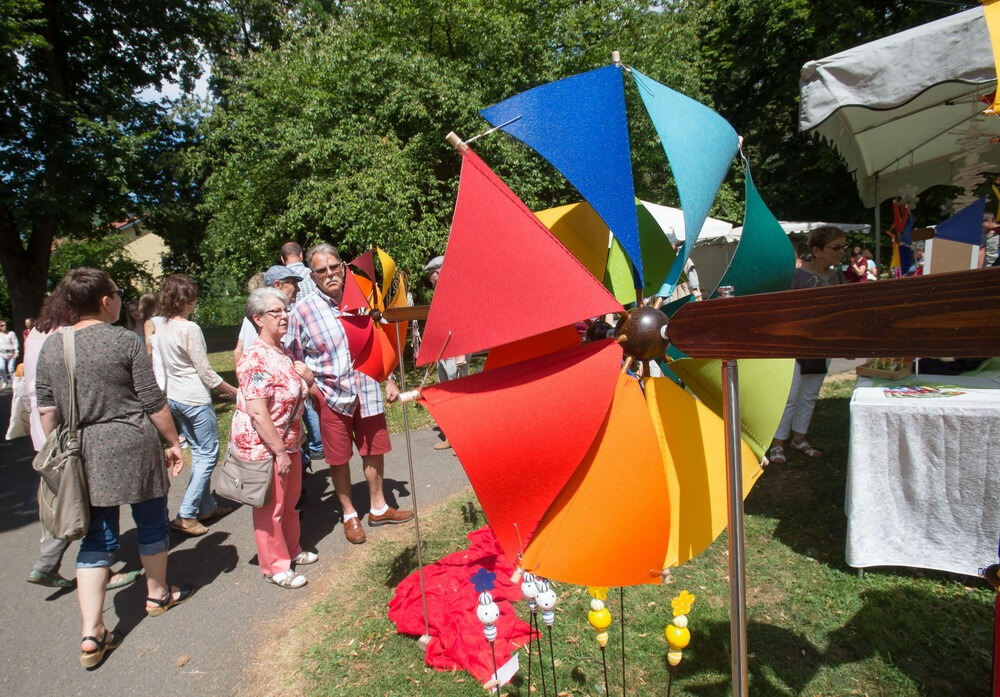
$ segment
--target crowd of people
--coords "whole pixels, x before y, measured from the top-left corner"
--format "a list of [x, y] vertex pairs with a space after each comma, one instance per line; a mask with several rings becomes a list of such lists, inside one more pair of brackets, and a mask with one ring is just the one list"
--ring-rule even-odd
[[[146, 614], [156, 617], [191, 597], [193, 586], [167, 584], [169, 531], [197, 537], [209, 531], [207, 525], [234, 508], [213, 495], [211, 481], [221, 450], [212, 393], [237, 400], [227, 447], [241, 460], [273, 461], [273, 485], [266, 504], [252, 510], [253, 530], [260, 570], [266, 580], [284, 589], [302, 588], [308, 581], [295, 567], [316, 562], [318, 554], [299, 545], [299, 502], [304, 467], [321, 458], [329, 466], [346, 539], [355, 545], [366, 542], [362, 514], [370, 527], [410, 522], [414, 513], [389, 506], [383, 490], [384, 456], [391, 447], [383, 408], [400, 394], [391, 376], [384, 386], [354, 369], [340, 310], [347, 268], [335, 246], [319, 243], [305, 254], [294, 241], [281, 247], [282, 263], [269, 268], [247, 298], [244, 327], [235, 351], [237, 385], [228, 384], [209, 364], [204, 333], [191, 318], [198, 305], [197, 287], [181, 274], [165, 278], [158, 296], [146, 295], [127, 305], [124, 326], [120, 326], [124, 293], [106, 272], [89, 268], [72, 269], [46, 299], [41, 315], [26, 337], [23, 369], [33, 445], [40, 450], [48, 434], [65, 423], [75, 403], [90, 498], [90, 524], [77, 552], [75, 580], [62, 577], [58, 569], [69, 542], [46, 536], [28, 582], [65, 589], [76, 585], [82, 620], [81, 665], [94, 668], [123, 638], [104, 626], [104, 592], [137, 581], [140, 572], [113, 573], [119, 546], [119, 507], [128, 503], [137, 529], [138, 550], [146, 578]], [[366, 514], [359, 513], [351, 496], [350, 460], [355, 447], [361, 458], [370, 501]], [[174, 518], [168, 512], [169, 475], [178, 476], [184, 467], [184, 448], [190, 451], [190, 477]], [[65, 332], [72, 332], [75, 388], [71, 388], [64, 346]], [[6, 327], [0, 334], [5, 379], [14, 371], [4, 352]], [[10, 349], [17, 360], [17, 336]]]

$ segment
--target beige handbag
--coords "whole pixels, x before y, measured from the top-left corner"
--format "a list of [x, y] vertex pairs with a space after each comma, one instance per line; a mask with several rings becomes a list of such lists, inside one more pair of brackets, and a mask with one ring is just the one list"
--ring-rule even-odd
[[[270, 502], [273, 486], [274, 460], [273, 456], [259, 461], [244, 460], [235, 454], [231, 442], [229, 448], [219, 468], [219, 473], [214, 493], [236, 502], [258, 508]], [[290, 429], [302, 398], [301, 393], [292, 411], [293, 418], [290, 418], [281, 435], [282, 442]]]
[[87, 532], [89, 525], [90, 502], [77, 425], [77, 407], [75, 377], [75, 336], [72, 328], [62, 328], [64, 355], [70, 388], [69, 420], [67, 425], [61, 424], [50, 432], [42, 448], [33, 460], [33, 467], [41, 476], [37, 497], [39, 506], [39, 515], [42, 525], [53, 537], [71, 541], [83, 537]]

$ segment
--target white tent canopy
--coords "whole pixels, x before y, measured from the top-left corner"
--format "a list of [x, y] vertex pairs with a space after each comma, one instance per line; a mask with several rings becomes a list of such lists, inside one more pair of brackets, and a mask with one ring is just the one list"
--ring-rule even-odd
[[997, 76], [982, 6], [805, 64], [801, 73], [800, 130], [817, 132], [840, 152], [855, 177], [862, 200], [867, 207], [893, 196], [911, 197], [934, 184], [951, 184], [971, 189], [983, 170], [1000, 169], [1000, 145], [990, 140], [1000, 136], [1000, 117], [982, 115], [987, 105], [979, 100], [996, 89]]
[[[685, 230], [683, 210], [649, 202], [641, 201], [644, 208], [649, 212], [668, 238], [672, 244], [685, 241]], [[732, 224], [722, 220], [711, 218], [707, 218], [698, 237], [698, 243], [718, 239], [728, 239], [733, 228]]]

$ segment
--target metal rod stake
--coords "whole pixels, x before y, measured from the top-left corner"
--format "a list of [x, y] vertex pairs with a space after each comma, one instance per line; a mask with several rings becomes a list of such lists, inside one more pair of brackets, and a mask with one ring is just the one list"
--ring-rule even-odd
[[724, 418], [726, 434], [727, 483], [729, 518], [728, 537], [729, 553], [731, 649], [732, 695], [736, 697], [747, 697], [748, 691], [747, 681], [748, 665], [746, 639], [746, 610], [743, 499], [739, 394], [737, 360], [726, 359], [722, 361], [723, 399]]
[[[417, 542], [416, 547], [421, 595], [421, 601], [425, 631], [418, 641], [425, 652], [430, 640], [425, 580], [422, 558], [422, 541], [420, 532], [417, 499], [417, 488], [414, 471], [408, 414], [408, 406], [404, 401], [401, 405], [402, 410], [407, 456], [413, 506], [415, 533]], [[397, 327], [396, 338], [401, 384], [405, 391], [406, 386], [405, 357], [402, 346], [401, 332], [399, 332]]]

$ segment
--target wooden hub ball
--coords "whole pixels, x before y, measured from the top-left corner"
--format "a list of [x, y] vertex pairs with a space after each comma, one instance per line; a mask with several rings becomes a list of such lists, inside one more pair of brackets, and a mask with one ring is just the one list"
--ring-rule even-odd
[[627, 319], [616, 328], [616, 335], [626, 337], [622, 342], [623, 351], [629, 356], [637, 360], [650, 360], [663, 357], [666, 351], [668, 342], [665, 329], [668, 323], [668, 317], [661, 311], [652, 307], [637, 307], [630, 311]]

